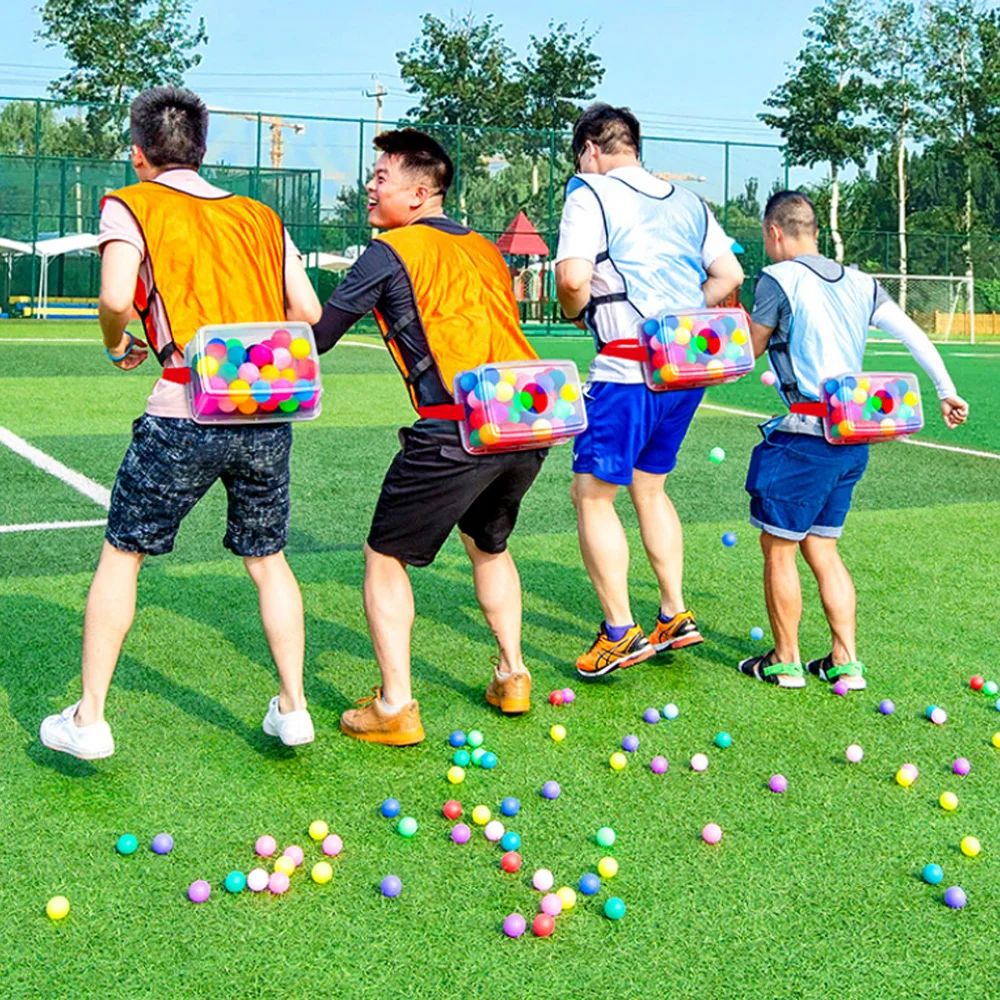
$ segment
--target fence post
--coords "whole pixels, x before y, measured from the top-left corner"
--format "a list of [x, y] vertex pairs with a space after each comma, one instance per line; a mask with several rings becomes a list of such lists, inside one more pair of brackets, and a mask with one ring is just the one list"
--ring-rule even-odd
[[355, 246], [360, 250], [360, 241], [364, 226], [363, 212], [365, 204], [364, 183], [364, 121], [362, 117], [359, 121], [358, 179], [357, 194], [357, 226], [355, 236]]
[[33, 311], [34, 318], [38, 319], [37, 301], [38, 259], [36, 251], [39, 232], [40, 192], [40, 154], [41, 132], [41, 101], [36, 99], [35, 104], [34, 159], [32, 209], [32, 235], [31, 298], [34, 306]]
[[262, 121], [261, 114], [257, 113], [256, 124], [257, 122], [256, 139], [256, 151], [255, 164], [252, 189], [253, 189], [252, 198], [259, 200], [260, 196], [261, 145], [262, 141]]
[[730, 174], [730, 144], [727, 140], [724, 145], [724, 194], [723, 217], [722, 225], [724, 230], [728, 229], [729, 194]]
[[467, 225], [468, 220], [467, 218], [466, 205], [462, 180], [462, 138], [461, 123], [459, 122], [456, 127], [456, 151], [455, 176], [456, 190], [458, 194], [459, 220], [463, 225]]
[[[556, 134], [554, 129], [550, 129], [549, 157], [550, 157], [548, 208], [548, 241], [550, 253], [549, 264], [554, 254], [552, 244], [554, 233], [558, 235], [554, 225], [555, 189], [556, 148]], [[545, 303], [546, 325], [546, 333], [551, 334], [553, 312], [554, 312], [553, 304], [546, 301], [550, 283], [548, 273], [543, 277], [542, 298]]]
[[[66, 193], [66, 172], [69, 161], [65, 158], [60, 159], [60, 200], [59, 233], [60, 237], [65, 235]], [[64, 295], [65, 267], [65, 253], [59, 256], [59, 267], [57, 287], [57, 292], [60, 297]]]
[[784, 162], [784, 188], [788, 191], [790, 184], [790, 166], [788, 156], [787, 147], [785, 147], [783, 158]]

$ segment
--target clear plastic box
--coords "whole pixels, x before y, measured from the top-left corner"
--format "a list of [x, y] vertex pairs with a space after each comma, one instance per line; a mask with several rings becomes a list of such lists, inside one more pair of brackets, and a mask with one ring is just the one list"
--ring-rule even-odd
[[488, 364], [456, 374], [454, 382], [454, 397], [465, 408], [465, 418], [458, 422], [463, 448], [472, 455], [546, 448], [566, 442], [586, 430], [587, 420], [578, 370], [575, 362], [564, 360], [546, 360]]
[[823, 419], [824, 436], [830, 444], [839, 445], [896, 439], [920, 431], [924, 425], [921, 397], [917, 375], [910, 373], [850, 373], [826, 379], [822, 387], [823, 402], [828, 405], [828, 413]]
[[651, 391], [666, 391], [697, 388], [735, 381], [754, 369], [754, 361], [747, 315], [741, 308], [717, 308], [685, 311], [666, 311], [638, 323], [638, 341], [648, 352], [648, 359], [642, 362], [646, 384]]
[[194, 421], [204, 424], [255, 424], [313, 420], [321, 413], [322, 383], [318, 356], [311, 326], [300, 322], [216, 325], [202, 327], [185, 347], [184, 358], [191, 375], [187, 388], [188, 407]]

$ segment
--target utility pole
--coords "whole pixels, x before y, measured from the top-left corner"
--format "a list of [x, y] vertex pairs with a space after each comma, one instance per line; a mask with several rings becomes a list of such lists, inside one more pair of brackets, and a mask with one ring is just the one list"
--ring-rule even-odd
[[[374, 91], [368, 90], [364, 91], [364, 96], [374, 99], [376, 103], [375, 118], [375, 135], [377, 136], [381, 131], [384, 100], [388, 93], [379, 80], [377, 74], [372, 74], [372, 78], [375, 82], [376, 86]], [[378, 234], [378, 229], [373, 227], [371, 231], [371, 237], [374, 239]], [[373, 155], [373, 161], [377, 158], [378, 154], [377, 149]]]

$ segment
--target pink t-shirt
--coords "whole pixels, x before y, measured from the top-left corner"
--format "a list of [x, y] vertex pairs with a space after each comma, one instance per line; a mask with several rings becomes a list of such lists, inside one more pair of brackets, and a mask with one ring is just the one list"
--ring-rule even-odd
[[[160, 296], [151, 296], [154, 285], [152, 268], [141, 230], [130, 211], [119, 201], [107, 200], [101, 213], [98, 242], [101, 247], [110, 242], [121, 241], [134, 246], [142, 255], [139, 271], [139, 276], [149, 293], [152, 303], [152, 318], [157, 330], [169, 337], [172, 333]], [[152, 416], [175, 418], [190, 418], [184, 386], [159, 378], [147, 400], [146, 412]], [[159, 183], [203, 199], [228, 197], [231, 193], [210, 184], [193, 169], [179, 168], [166, 171], [150, 183]], [[286, 261], [300, 255], [286, 230], [284, 234]], [[183, 362], [176, 352], [167, 362], [167, 367], [181, 367]], [[151, 353], [150, 360], [156, 363]]]

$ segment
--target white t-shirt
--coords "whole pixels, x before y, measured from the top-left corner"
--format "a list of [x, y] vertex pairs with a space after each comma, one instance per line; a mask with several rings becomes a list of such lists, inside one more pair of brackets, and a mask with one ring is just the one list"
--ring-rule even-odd
[[[556, 263], [569, 259], [581, 259], [596, 263], [597, 257], [609, 248], [602, 209], [593, 191], [586, 187], [579, 187], [566, 198], [561, 219]], [[640, 384], [643, 380], [640, 362], [597, 354], [590, 368], [590, 380]], [[668, 196], [674, 186], [650, 173], [639, 165], [614, 168], [607, 176], [620, 178], [634, 188], [657, 198]], [[731, 250], [732, 242], [707, 206], [707, 230], [702, 252], [702, 265], [706, 271], [723, 254]], [[621, 338], [635, 337], [636, 313], [628, 302], [618, 302], [606, 307], [605, 319], [617, 330]], [[616, 272], [600, 273], [596, 269], [590, 286], [594, 297], [625, 291], [625, 283]]]

